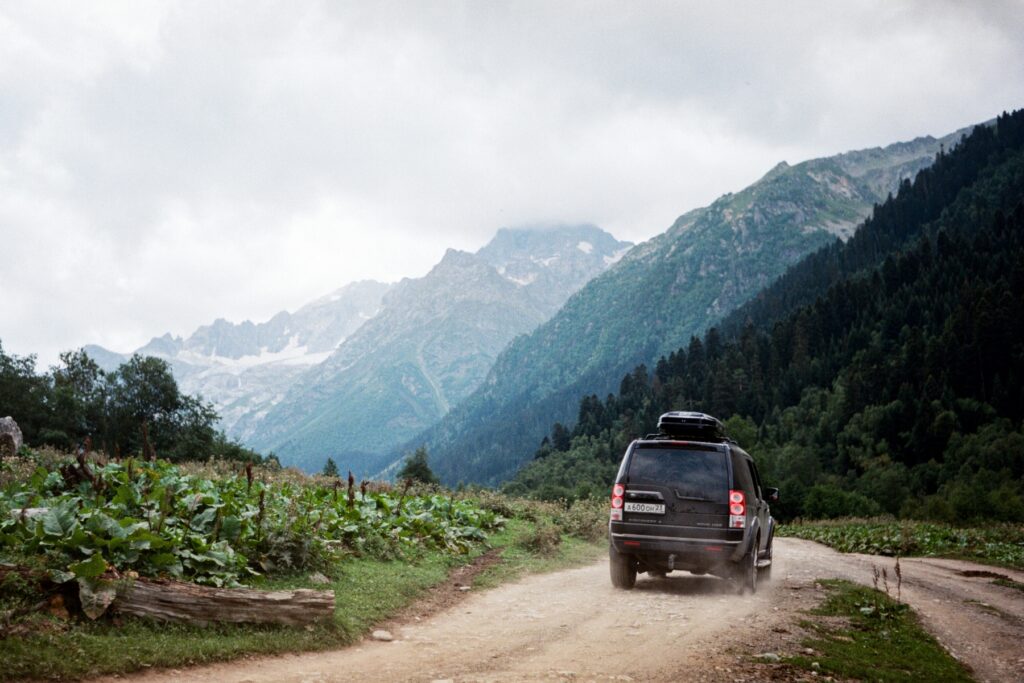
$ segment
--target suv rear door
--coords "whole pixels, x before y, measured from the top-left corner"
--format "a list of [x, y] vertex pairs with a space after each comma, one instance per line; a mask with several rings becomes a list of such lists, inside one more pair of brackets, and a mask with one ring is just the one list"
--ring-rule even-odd
[[[623, 522], [634, 524], [656, 524], [682, 527], [727, 528], [728, 518], [729, 463], [724, 448], [706, 444], [664, 442], [654, 443], [637, 443], [630, 460], [624, 481], [626, 489]], [[663, 504], [664, 513], [653, 511]]]

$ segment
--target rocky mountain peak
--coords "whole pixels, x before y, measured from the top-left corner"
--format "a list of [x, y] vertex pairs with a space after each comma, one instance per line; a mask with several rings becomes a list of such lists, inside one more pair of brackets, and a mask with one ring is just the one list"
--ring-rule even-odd
[[451, 248], [446, 251], [440, 262], [432, 269], [431, 273], [442, 273], [446, 271], [469, 269], [479, 269], [488, 265], [475, 255], [471, 253]]
[[570, 258], [610, 256], [630, 244], [615, 239], [611, 234], [591, 224], [561, 225], [506, 227], [499, 229], [494, 238], [477, 252], [478, 256], [497, 268], [525, 259], [547, 266], [553, 265], [553, 260], [544, 261], [555, 256]]
[[629, 246], [592, 225], [530, 228], [504, 228], [476, 254], [450, 248], [425, 277], [401, 280], [384, 298], [381, 312], [343, 343], [322, 363], [313, 367], [262, 420], [250, 443], [265, 450], [274, 450], [285, 463], [320, 469], [326, 446], [354, 470], [366, 467], [369, 461], [386, 456], [389, 449], [441, 417], [480, 384], [498, 354], [510, 340], [539, 326], [584, 283], [604, 270]]
[[[200, 327], [186, 339], [168, 334], [153, 339], [133, 353], [164, 358], [169, 362], [180, 387], [187, 393], [200, 395], [213, 402], [222, 419], [222, 425], [231, 436], [245, 439], [258, 416], [281, 399], [291, 384], [310, 366], [321, 362], [348, 337], [380, 310], [382, 298], [392, 285], [371, 281], [361, 281], [347, 285], [292, 312], [281, 311], [265, 322], [246, 321], [234, 323], [222, 317]], [[105, 370], [113, 370], [128, 358], [128, 354], [115, 353], [91, 344], [85, 350]]]
[[170, 357], [175, 356], [182, 347], [183, 341], [180, 337], [174, 337], [169, 332], [163, 335], [152, 339], [147, 344], [136, 351], [138, 354], [147, 356]]
[[763, 176], [758, 182], [766, 182], [784, 173], [791, 168], [790, 164], [784, 160], [778, 163]]
[[568, 297], [596, 275], [615, 262], [631, 247], [632, 243], [617, 240], [609, 233], [591, 224], [513, 227], [501, 228], [492, 240], [477, 252], [478, 256], [495, 268], [502, 277], [528, 290], [549, 314], [553, 314]]

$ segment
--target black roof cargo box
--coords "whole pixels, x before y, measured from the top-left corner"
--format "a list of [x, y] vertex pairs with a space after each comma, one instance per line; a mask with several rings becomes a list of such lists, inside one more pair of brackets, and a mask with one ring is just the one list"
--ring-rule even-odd
[[724, 425], [718, 419], [704, 413], [684, 411], [673, 411], [664, 414], [659, 418], [658, 427], [660, 433], [675, 437], [685, 437], [713, 441], [722, 441], [727, 440]]

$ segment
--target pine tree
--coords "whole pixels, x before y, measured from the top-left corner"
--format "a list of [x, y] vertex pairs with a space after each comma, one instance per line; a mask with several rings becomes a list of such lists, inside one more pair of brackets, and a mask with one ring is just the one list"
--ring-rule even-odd
[[322, 472], [323, 476], [334, 477], [336, 478], [339, 477], [339, 471], [337, 465], [333, 459], [329, 457], [325, 464]]
[[411, 455], [406, 460], [402, 468], [397, 475], [398, 480], [410, 480], [428, 484], [439, 484], [439, 480], [429, 466], [428, 459], [428, 454], [426, 448], [421, 446]]
[[[570, 432], [561, 422], [557, 422], [553, 425], [551, 441], [552, 448], [557, 451], [565, 451], [569, 449], [571, 436]], [[581, 413], [585, 413], [588, 407], [591, 407], [591, 402], [593, 397], [587, 396], [582, 401]]]

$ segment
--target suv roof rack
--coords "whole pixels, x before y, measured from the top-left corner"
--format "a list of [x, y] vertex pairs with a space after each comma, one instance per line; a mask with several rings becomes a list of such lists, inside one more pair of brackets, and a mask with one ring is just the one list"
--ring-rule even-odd
[[717, 437], [702, 435], [694, 435], [690, 436], [661, 433], [650, 433], [639, 439], [645, 441], [677, 441], [686, 438], [696, 441], [730, 443], [738, 445], [736, 441], [730, 437], [726, 436]]

